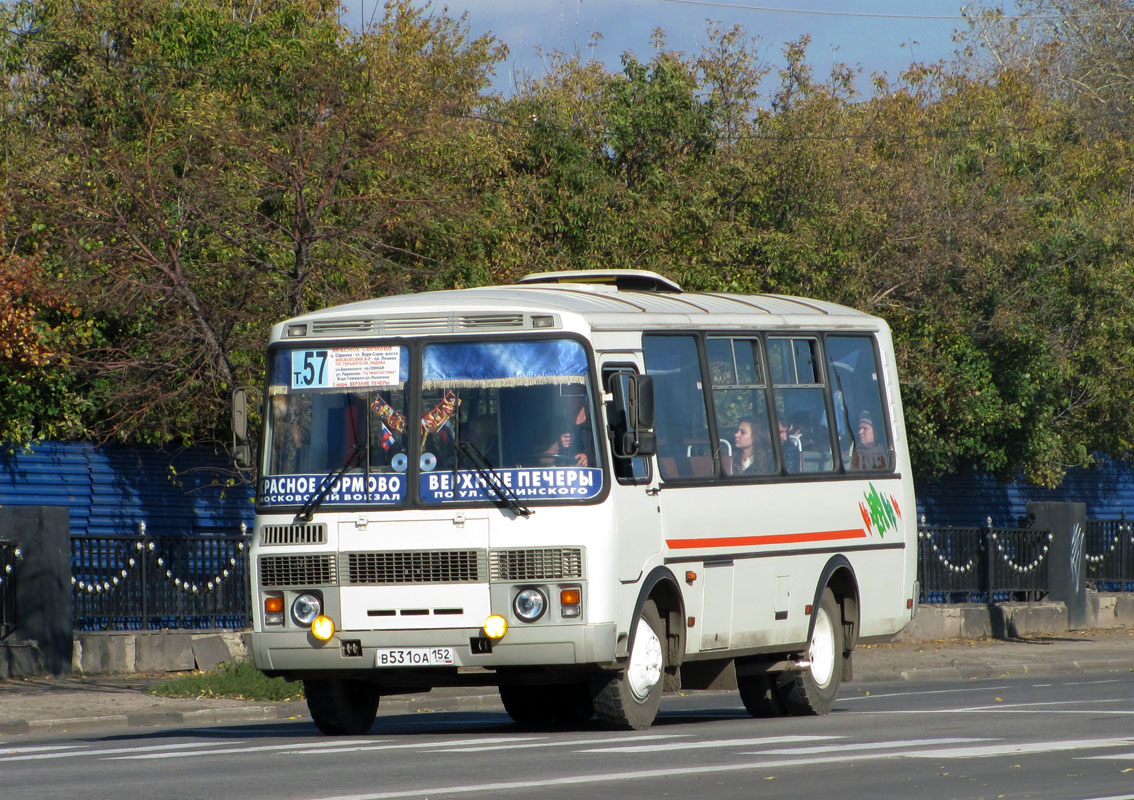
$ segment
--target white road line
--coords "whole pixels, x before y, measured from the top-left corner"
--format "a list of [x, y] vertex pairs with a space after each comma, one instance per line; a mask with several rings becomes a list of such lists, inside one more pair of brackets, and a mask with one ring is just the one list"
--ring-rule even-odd
[[218, 754], [243, 754], [259, 752], [275, 752], [284, 751], [297, 756], [324, 755], [353, 752], [415, 749], [428, 750], [449, 745], [467, 744], [477, 741], [513, 741], [518, 742], [534, 740], [541, 737], [525, 737], [503, 738], [495, 739], [476, 739], [459, 740], [449, 743], [435, 743], [417, 742], [410, 744], [387, 744], [379, 740], [351, 740], [345, 741], [331, 740], [324, 744], [316, 742], [293, 742], [289, 744], [236, 747], [210, 750], [204, 753], [193, 750], [124, 756], [118, 757], [112, 760], [149, 760], [196, 757], [211, 757]]
[[975, 747], [953, 748], [909, 752], [900, 754], [906, 758], [930, 758], [935, 759], [980, 758], [1005, 755], [1021, 755], [1107, 747], [1124, 747], [1134, 744], [1134, 737], [1111, 739], [1093, 739], [1019, 743], [1008, 743]]
[[[869, 700], [881, 698], [925, 696], [959, 693], [972, 694], [975, 689], [971, 688], [912, 692], [899, 692], [871, 694], [854, 697], [838, 697], [838, 704], [854, 701]], [[998, 691], [1012, 687], [1005, 685], [1000, 686], [979, 686], [979, 691]]]
[[6, 748], [0, 744], [0, 757], [43, 752], [74, 749], [82, 746], [80, 745], [52, 745]]
[[[398, 800], [405, 798], [531, 790], [631, 781], [666, 779], [672, 777], [684, 777], [765, 770], [848, 762], [859, 764], [869, 761], [917, 757], [917, 752], [901, 751], [884, 751], [872, 753], [856, 753], [849, 755], [816, 756], [804, 758], [776, 759], [724, 765], [699, 765], [695, 768], [652, 769], [570, 776], [537, 780], [527, 780], [484, 784], [422, 787], [404, 790], [362, 794], [313, 797], [307, 800]], [[1127, 746], [1132, 740], [1128, 738], [1045, 743], [1052, 750], [1065, 750], [1074, 747], [1108, 747]], [[941, 753], [949, 754], [950, 750], [943, 749]], [[958, 748], [958, 753], [970, 748]]]
[[94, 756], [147, 751], [158, 751], [188, 747], [216, 747], [226, 743], [220, 742], [214, 743], [204, 742], [190, 745], [185, 743], [178, 744], [156, 745], [118, 748], [69, 750], [65, 752], [48, 752], [9, 756], [0, 756], [0, 762], [15, 761], [42, 760], [57, 758]]
[[662, 744], [637, 746], [633, 745], [581, 749], [576, 752], [583, 753], [613, 753], [620, 754], [683, 750], [708, 749], [785, 744], [838, 739], [844, 737], [816, 735], [818, 736], [788, 736], [745, 739], [728, 739], [690, 742], [671, 742]]
[[765, 755], [783, 756], [788, 755], [810, 755], [824, 753], [846, 752], [920, 747], [953, 744], [969, 744], [979, 742], [995, 741], [987, 738], [942, 738], [940, 739], [912, 740], [905, 740], [878, 742], [868, 742], [852, 744], [838, 743], [829, 745], [794, 748], [779, 748], [771, 750], [748, 752], [739, 754], [752, 756]]
[[687, 737], [691, 734], [657, 734], [643, 735], [627, 734], [620, 737], [612, 737], [603, 739], [538, 742], [522, 744], [503, 744], [484, 746], [429, 748], [431, 752], [446, 753], [470, 753], [505, 750], [559, 747], [575, 747], [581, 745], [590, 745], [631, 741], [635, 743], [646, 741]]

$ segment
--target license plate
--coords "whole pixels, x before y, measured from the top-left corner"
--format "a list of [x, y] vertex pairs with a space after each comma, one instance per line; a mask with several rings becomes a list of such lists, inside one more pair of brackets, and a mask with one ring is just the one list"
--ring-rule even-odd
[[434, 647], [430, 648], [381, 648], [376, 651], [376, 667], [382, 667], [428, 666], [449, 665], [455, 664], [453, 649], [448, 647]]

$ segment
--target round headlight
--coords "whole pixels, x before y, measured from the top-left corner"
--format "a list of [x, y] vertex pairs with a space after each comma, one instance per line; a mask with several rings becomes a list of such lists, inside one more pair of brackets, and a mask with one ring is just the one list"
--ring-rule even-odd
[[291, 606], [291, 615], [296, 623], [305, 627], [310, 627], [315, 618], [322, 614], [322, 601], [320, 597], [313, 594], [305, 593], [296, 597]]
[[546, 595], [538, 588], [526, 588], [518, 592], [513, 602], [513, 608], [517, 617], [524, 622], [534, 622], [542, 616], [548, 605]]

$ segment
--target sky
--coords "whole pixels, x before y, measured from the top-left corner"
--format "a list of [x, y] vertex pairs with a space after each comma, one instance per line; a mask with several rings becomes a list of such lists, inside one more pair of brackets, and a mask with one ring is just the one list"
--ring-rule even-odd
[[[601, 59], [612, 72], [620, 70], [620, 56], [628, 50], [645, 62], [652, 56], [651, 34], [657, 27], [665, 31], [668, 47], [693, 55], [708, 43], [707, 20], [743, 26], [751, 37], [759, 37], [758, 52], [770, 67], [782, 66], [783, 44], [810, 33], [809, 59], [816, 78], [825, 77], [839, 61], [862, 69], [857, 88], [866, 95], [871, 91], [871, 74], [885, 72], [893, 81], [910, 63], [951, 60], [957, 47], [952, 38], [954, 29], [967, 27], [962, 15], [964, 0], [743, 0], [451, 0], [447, 3], [413, 0], [417, 6], [438, 11], [447, 5], [450, 15], [466, 14], [471, 34], [490, 33], [509, 47], [509, 58], [499, 67], [492, 89], [507, 95], [515, 88], [517, 76], [540, 77], [546, 72], [545, 59], [538, 54], [559, 50], [571, 54], [578, 53]], [[381, 14], [381, 0], [344, 0], [343, 21], [354, 29]], [[603, 36], [596, 45], [590, 44], [595, 31]]]

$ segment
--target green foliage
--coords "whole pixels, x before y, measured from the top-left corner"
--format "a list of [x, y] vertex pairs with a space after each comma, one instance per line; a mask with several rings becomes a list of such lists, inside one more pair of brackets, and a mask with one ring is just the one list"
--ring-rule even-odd
[[[1039, 24], [1044, 55], [1007, 52], [1012, 36], [983, 38], [1002, 49], [998, 64], [914, 65], [894, 83], [880, 77], [869, 100], [854, 96], [853, 70], [842, 65], [817, 78], [807, 60], [808, 39], [787, 43], [777, 85], [769, 87], [760, 49], [738, 29], [710, 28], [706, 50], [690, 56], [658, 46], [648, 61], [627, 55], [618, 73], [581, 58], [552, 54], [548, 73], [507, 99], [482, 94], [504, 49], [489, 38], [470, 39], [462, 21], [391, 0], [379, 24], [361, 35], [341, 27], [336, 6], [321, 0], [278, 0], [248, 4], [27, 0], [0, 6], [0, 106], [6, 109], [0, 179], [11, 204], [0, 217], [23, 274], [42, 276], [35, 295], [24, 281], [13, 295], [32, 316], [9, 317], [53, 358], [0, 367], [1, 438], [79, 435], [155, 442], [223, 441], [229, 388], [261, 382], [264, 331], [283, 316], [371, 295], [507, 281], [529, 271], [597, 267], [652, 268], [698, 290], [789, 293], [834, 300], [881, 315], [894, 331], [916, 476], [924, 480], [969, 467], [1056, 485], [1067, 467], [1132, 453], [1134, 387], [1132, 145], [1120, 88], [1083, 83], [1095, 63], [1128, 64], [1105, 16], [1072, 18], [1082, 51], [1060, 38], [1062, 27]], [[1112, 0], [1083, 0], [1088, 16]], [[1101, 113], [1083, 113], [1092, 91]], [[68, 297], [66, 315], [47, 300]]]
[[222, 664], [220, 669], [212, 672], [197, 672], [156, 684], [149, 689], [149, 693], [156, 696], [178, 698], [222, 698], [253, 701], [287, 701], [303, 699], [302, 684], [280, 678], [268, 678], [249, 661], [244, 661], [234, 664]]

